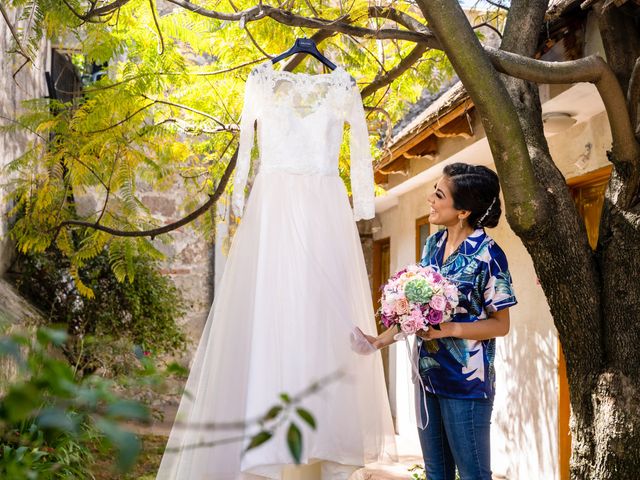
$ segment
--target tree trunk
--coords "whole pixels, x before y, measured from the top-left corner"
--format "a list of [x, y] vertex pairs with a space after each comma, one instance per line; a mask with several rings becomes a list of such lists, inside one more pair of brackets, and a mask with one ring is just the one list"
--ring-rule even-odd
[[[638, 161], [621, 163], [611, 154], [614, 169], [603, 215], [600, 248], [595, 255], [589, 245], [584, 225], [575, 207], [564, 178], [553, 162], [543, 133], [538, 86], [514, 78], [501, 77], [519, 120], [537, 185], [544, 193], [544, 200], [534, 197], [527, 178], [511, 181], [522, 168], [522, 159], [496, 139], [502, 133], [491, 127], [500, 122], [487, 104], [486, 97], [496, 101], [495, 89], [488, 89], [487, 70], [479, 74], [470, 59], [459, 54], [461, 44], [470, 50], [468, 24], [463, 26], [454, 11], [456, 2], [423, 0], [418, 3], [480, 112], [490, 145], [499, 147], [492, 150], [507, 202], [515, 190], [529, 192], [536, 203], [544, 203], [547, 207], [545, 215], [537, 216], [535, 227], [521, 225], [517, 216], [508, 217], [511, 227], [520, 237], [532, 257], [536, 271], [548, 300], [566, 357], [572, 412], [573, 449], [571, 463], [571, 478], [585, 480], [607, 479], [636, 480], [640, 477], [640, 399], [638, 383], [640, 367], [640, 294], [640, 248], [638, 198]], [[502, 49], [530, 57], [537, 47], [547, 2], [512, 0]], [[611, 37], [603, 43], [619, 49], [619, 32], [628, 32], [635, 23], [615, 13], [601, 16], [600, 25]], [[631, 39], [624, 54], [610, 54], [616, 63], [613, 70], [624, 85], [628, 84], [635, 61], [635, 40]]]
[[[640, 198], [638, 190], [640, 183], [640, 157], [622, 161], [611, 151], [610, 159], [614, 167], [605, 198], [602, 216], [597, 256], [602, 282], [600, 296], [603, 314], [603, 339], [606, 367], [600, 374], [593, 395], [593, 426], [595, 449], [594, 468], [589, 479], [636, 479], [640, 477], [640, 351]], [[640, 54], [640, 30], [638, 26], [638, 7], [608, 8], [603, 13], [601, 3], [595, 7], [599, 17], [599, 25], [608, 62], [625, 91], [628, 89], [634, 66]]]

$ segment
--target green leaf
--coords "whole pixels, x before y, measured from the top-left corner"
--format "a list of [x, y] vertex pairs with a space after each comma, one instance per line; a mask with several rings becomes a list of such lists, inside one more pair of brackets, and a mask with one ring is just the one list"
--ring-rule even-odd
[[260, 431], [259, 433], [252, 437], [251, 441], [246, 449], [246, 451], [253, 449], [263, 444], [272, 438], [272, 433], [268, 431]]
[[111, 444], [117, 451], [117, 464], [121, 471], [125, 471], [130, 470], [135, 463], [137, 457], [140, 451], [140, 442], [136, 435], [131, 432], [122, 429], [115, 423], [106, 419], [98, 418], [95, 422], [97, 428], [104, 434]]
[[283, 407], [279, 405], [270, 408], [270, 409], [267, 413], [263, 418], [264, 421], [267, 421], [275, 419], [282, 411]]
[[7, 337], [2, 337], [4, 338], [0, 338], [0, 356], [9, 356], [13, 358], [17, 361], [21, 363], [23, 361], [18, 343], [11, 338]]
[[141, 403], [131, 400], [119, 400], [109, 405], [106, 411], [106, 415], [113, 418], [132, 420], [140, 420], [147, 421], [150, 417], [148, 408]]
[[42, 401], [41, 395], [34, 385], [28, 384], [13, 387], [9, 392], [2, 400], [0, 412], [2, 417], [10, 422], [18, 422], [30, 417], [40, 405]]
[[61, 330], [54, 329], [43, 327], [37, 330], [37, 336], [38, 342], [42, 345], [46, 345], [51, 343], [57, 346], [61, 346], [67, 341], [68, 335], [65, 331]]
[[53, 407], [49, 407], [42, 410], [36, 419], [36, 423], [40, 428], [45, 429], [57, 430], [71, 433], [75, 433], [77, 430], [78, 423], [71, 418], [67, 412], [59, 408]]
[[171, 362], [166, 368], [166, 373], [168, 374], [175, 375], [179, 377], [186, 377], [189, 373], [188, 369], [176, 362]]
[[286, 393], [281, 393], [279, 397], [285, 404], [289, 404], [291, 403], [291, 399], [289, 395]]
[[291, 423], [288, 430], [287, 435], [287, 444], [291, 454], [296, 464], [300, 464], [302, 453], [302, 436], [301, 432], [295, 423]]
[[316, 428], [316, 422], [314, 416], [307, 410], [303, 408], [297, 408], [296, 411], [299, 416], [313, 429], [315, 430]]

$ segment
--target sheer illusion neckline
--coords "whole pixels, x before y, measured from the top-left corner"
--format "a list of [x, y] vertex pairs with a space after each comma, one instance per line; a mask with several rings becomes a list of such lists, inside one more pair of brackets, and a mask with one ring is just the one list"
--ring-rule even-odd
[[342, 67], [338, 65], [335, 69], [328, 73], [317, 74], [313, 74], [304, 72], [292, 72], [284, 70], [278, 70], [274, 68], [274, 64], [269, 60], [263, 63], [268, 69], [274, 73], [293, 78], [316, 79], [314, 78], [323, 79], [329, 78], [335, 75], [339, 72], [343, 71]]

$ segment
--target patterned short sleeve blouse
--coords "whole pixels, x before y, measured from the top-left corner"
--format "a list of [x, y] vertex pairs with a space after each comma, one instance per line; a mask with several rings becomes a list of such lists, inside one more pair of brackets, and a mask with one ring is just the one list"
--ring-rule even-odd
[[[514, 294], [506, 257], [501, 248], [481, 229], [475, 230], [443, 264], [443, 259], [447, 236], [446, 229], [438, 232], [428, 238], [423, 251], [422, 266], [431, 266], [457, 285], [461, 299], [452, 320], [456, 322], [473, 322], [485, 319], [494, 312], [517, 304]], [[495, 391], [494, 359], [495, 355], [495, 339], [479, 341], [449, 337], [427, 341], [420, 341], [419, 352], [419, 369], [425, 388], [429, 392], [446, 397], [464, 399], [493, 398]]]

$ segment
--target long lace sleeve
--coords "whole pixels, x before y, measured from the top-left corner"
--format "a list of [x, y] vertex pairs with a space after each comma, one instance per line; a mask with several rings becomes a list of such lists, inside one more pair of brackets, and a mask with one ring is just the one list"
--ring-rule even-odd
[[245, 189], [250, 168], [251, 154], [254, 141], [254, 124], [257, 118], [257, 109], [260, 98], [258, 90], [258, 76], [255, 69], [250, 74], [246, 83], [243, 107], [240, 124], [240, 134], [238, 152], [234, 180], [232, 198], [232, 209], [234, 214], [239, 217], [243, 214], [245, 199]]
[[350, 126], [351, 178], [351, 186], [355, 220], [368, 219], [375, 217], [373, 167], [365, 115], [360, 92], [355, 82], [351, 89], [349, 106], [346, 119]]

